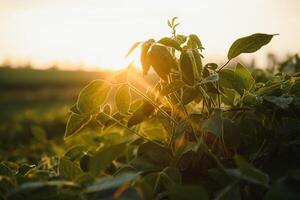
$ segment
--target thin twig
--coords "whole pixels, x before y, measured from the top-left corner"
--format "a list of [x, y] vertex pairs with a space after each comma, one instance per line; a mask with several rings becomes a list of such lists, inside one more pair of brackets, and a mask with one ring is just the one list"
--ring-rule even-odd
[[166, 147], [165, 146], [155, 141], [150, 139], [139, 133], [129, 128], [125, 125], [123, 124], [113, 117], [103, 112], [102, 114], [109, 118], [122, 127], [133, 133], [138, 136], [148, 141], [156, 144], [162, 147]]
[[224, 68], [231, 60], [228, 60], [225, 64], [215, 71], [218, 72]]
[[175, 120], [170, 116], [163, 110], [157, 105], [148, 97], [145, 95], [140, 91], [136, 88], [128, 83], [126, 84], [138, 94], [144, 98], [151, 104], [156, 108], [166, 117], [170, 119], [173, 123], [178, 124], [176, 120]]

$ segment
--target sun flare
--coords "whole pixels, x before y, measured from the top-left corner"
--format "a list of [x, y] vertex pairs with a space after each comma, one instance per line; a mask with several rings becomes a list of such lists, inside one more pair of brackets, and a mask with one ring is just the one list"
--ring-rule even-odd
[[[67, 0], [56, 2], [48, 0], [38, 2], [33, 0], [23, 1], [14, 1], [2, 0], [0, 7], [0, 20], [1, 24], [0, 39], [1, 46], [0, 53], [0, 61], [9, 60], [14, 63], [19, 64], [30, 62], [36, 67], [42, 68], [56, 65], [66, 68], [75, 68], [79, 66], [88, 69], [102, 69], [115, 70], [123, 68], [133, 61], [139, 66], [138, 52], [125, 60], [125, 55], [132, 44], [137, 41], [142, 41], [149, 36], [153, 36], [157, 39], [163, 35], [171, 34], [166, 24], [167, 19], [177, 15], [182, 23], [179, 27], [179, 32], [183, 30], [198, 34], [204, 43], [207, 60], [218, 58], [223, 61], [226, 57], [226, 51], [234, 38], [254, 32], [261, 32], [280, 33], [281, 40], [275, 40], [273, 44], [253, 57], [263, 57], [273, 49], [276, 49], [274, 53], [281, 54], [288, 51], [293, 52], [300, 50], [295, 40], [300, 40], [296, 33], [300, 31], [300, 26], [296, 19], [300, 16], [296, 9], [300, 6], [298, 1], [289, 0], [293, 3], [287, 5], [278, 0], [272, 2], [273, 8], [265, 7], [269, 4], [258, 0], [245, 2], [235, 0], [225, 1], [188, 0], [187, 4], [195, 5], [188, 10], [182, 9], [180, 5], [165, 1], [154, 0], [147, 5], [140, 1], [134, 0], [129, 2], [109, 1], [104, 2], [91, 0], [86, 1], [80, 0], [71, 3]], [[279, 20], [276, 24], [268, 23], [274, 17]], [[279, 12], [288, 11], [286, 15], [279, 17]], [[247, 11], [255, 8], [255, 15]], [[295, 31], [290, 31], [290, 27], [293, 27]], [[170, 11], [165, 10], [166, 5]]]

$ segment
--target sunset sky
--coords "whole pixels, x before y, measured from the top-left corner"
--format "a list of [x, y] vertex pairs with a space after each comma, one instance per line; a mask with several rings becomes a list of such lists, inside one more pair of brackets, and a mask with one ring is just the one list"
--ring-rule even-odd
[[153, 37], [157, 39], [169, 35], [170, 31], [166, 24], [167, 19], [177, 16], [181, 24], [178, 31], [183, 34], [195, 33], [199, 35], [205, 47], [204, 55], [208, 63], [215, 59], [219, 62], [226, 59], [227, 50], [236, 38], [258, 32], [269, 33], [279, 33], [267, 47], [252, 55], [246, 55], [248, 59], [255, 57], [261, 59], [259, 63], [263, 64], [263, 58], [267, 53], [272, 52], [283, 57], [288, 53], [300, 53], [300, 0], [190, 0], [177, 1], [161, 0], [105, 0], [9, 0], [0, 0], [0, 63], [8, 60], [15, 64], [31, 63], [36, 67], [42, 68], [57, 64], [67, 68], [82, 66], [92, 69], [118, 69], [125, 66], [134, 59], [138, 65], [137, 52], [127, 59], [123, 56], [135, 41], [145, 40]]

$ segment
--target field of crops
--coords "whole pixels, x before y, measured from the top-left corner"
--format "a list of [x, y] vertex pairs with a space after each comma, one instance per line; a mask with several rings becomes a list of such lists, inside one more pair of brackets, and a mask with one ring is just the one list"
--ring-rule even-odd
[[241, 54], [256, 52], [272, 41], [276, 35], [258, 33], [237, 39], [228, 50], [227, 62], [220, 66], [215, 63], [203, 63], [203, 43], [196, 34], [182, 35], [176, 33], [176, 17], [167, 23], [172, 30], [172, 36], [135, 43], [128, 54], [140, 47], [141, 55], [142, 73], [130, 67], [118, 72], [70, 72], [51, 69], [43, 70], [0, 68], [0, 200], [114, 200], [199, 200], [214, 199], [218, 200], [261, 199], [269, 200], [280, 199], [296, 200], [300, 198], [300, 60], [297, 54], [270, 68], [258, 69], [234, 61]]

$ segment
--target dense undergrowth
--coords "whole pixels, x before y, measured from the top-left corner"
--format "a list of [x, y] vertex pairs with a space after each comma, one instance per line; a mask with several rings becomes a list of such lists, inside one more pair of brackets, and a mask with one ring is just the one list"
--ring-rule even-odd
[[[150, 199], [192, 200], [201, 199], [299, 199], [300, 193], [300, 122], [300, 58], [296, 55], [272, 70], [250, 69], [239, 63], [232, 69], [226, 65], [242, 53], [252, 53], [269, 43], [274, 35], [256, 34], [235, 40], [228, 52], [228, 62], [222, 66], [212, 63], [202, 63], [204, 47], [198, 37], [193, 34], [187, 36], [176, 34], [176, 18], [167, 23], [172, 30], [172, 36], [156, 40], [152, 39], [134, 44], [129, 53], [141, 45], [141, 60], [144, 76], [152, 68], [159, 78], [155, 85], [150, 85], [143, 81], [145, 90], [138, 88], [130, 81], [136, 77], [128, 68], [112, 79], [91, 81], [80, 93], [76, 104], [72, 107], [65, 133], [65, 144], [47, 144], [48, 140], [37, 136], [43, 135], [36, 130], [36, 146], [43, 145], [50, 148], [48, 156], [43, 153], [40, 160], [35, 159], [30, 162], [19, 159], [8, 159], [0, 164], [0, 199], [80, 199], [84, 200], [113, 199]], [[68, 148], [64, 153], [61, 145]]]

